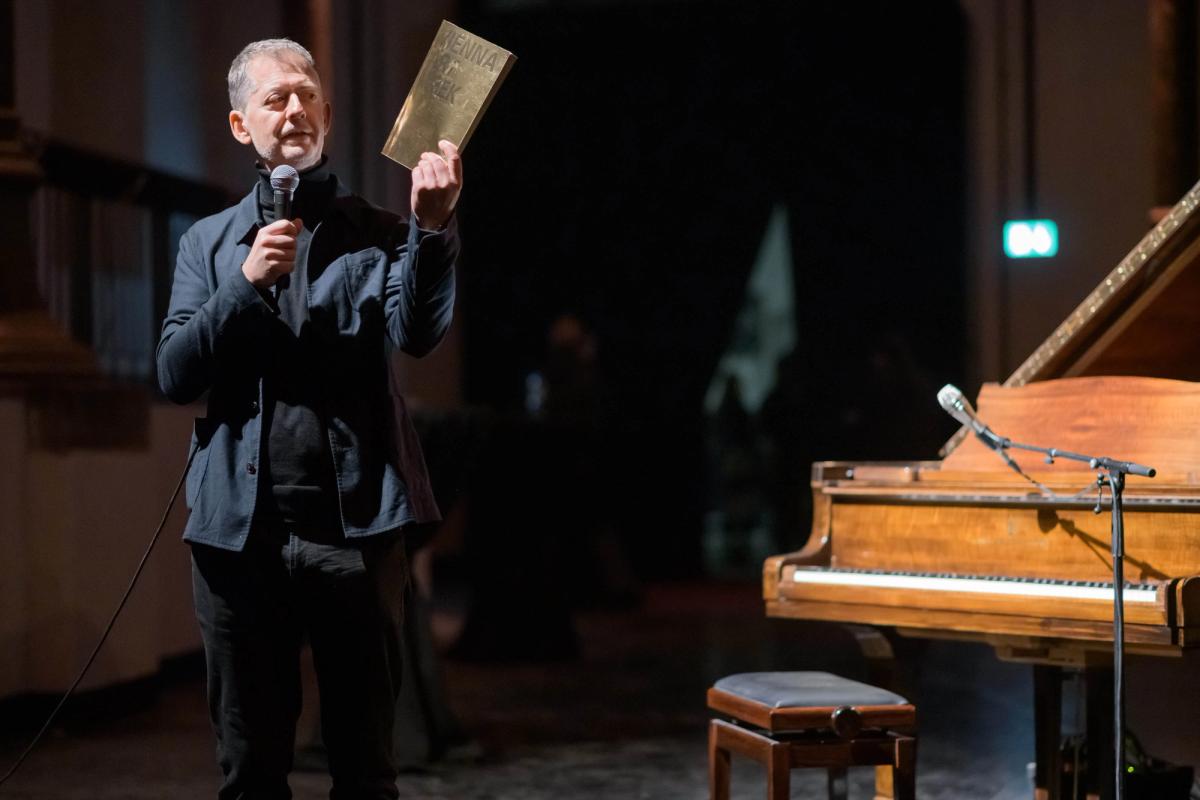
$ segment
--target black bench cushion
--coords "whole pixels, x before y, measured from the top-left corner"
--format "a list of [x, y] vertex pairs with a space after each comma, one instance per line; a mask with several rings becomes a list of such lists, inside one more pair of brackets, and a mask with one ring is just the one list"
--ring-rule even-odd
[[909, 702], [901, 696], [876, 687], [825, 672], [810, 671], [780, 672], [737, 673], [719, 680], [713, 685], [716, 689], [774, 708], [905, 705]]

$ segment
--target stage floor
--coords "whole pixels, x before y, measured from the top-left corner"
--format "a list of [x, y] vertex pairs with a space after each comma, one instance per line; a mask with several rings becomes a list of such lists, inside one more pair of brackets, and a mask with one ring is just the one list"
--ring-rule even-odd
[[[765, 620], [757, 599], [757, 586], [686, 584], [650, 588], [635, 610], [580, 612], [573, 621], [581, 650], [578, 658], [540, 663], [445, 660], [444, 676], [451, 704], [473, 742], [452, 760], [400, 777], [401, 797], [440, 800], [706, 798], [706, 687], [716, 678], [733, 672], [775, 669], [825, 669], [865, 680], [867, 673], [851, 636], [833, 626]], [[1, 793], [5, 798], [118, 798], [213, 798], [218, 780], [200, 676], [194, 670], [158, 687], [156, 701], [141, 710], [76, 719], [54, 732]], [[921, 729], [918, 775], [919, 796], [928, 800], [1025, 800], [1032, 796], [1026, 765], [1032, 758], [1032, 685], [1029, 667], [998, 662], [986, 647], [935, 641], [913, 653]], [[735, 759], [734, 798], [762, 798], [765, 784], [759, 767]], [[292, 783], [297, 800], [327, 797], [328, 779], [321, 773], [296, 771]], [[824, 797], [824, 774], [800, 770], [793, 773], [794, 797]], [[0, 765], [5, 771], [19, 751], [20, 737], [10, 730], [0, 732]], [[435, 631], [452, 636], [462, 618], [449, 604], [435, 614]], [[852, 798], [870, 796], [871, 770], [852, 770]], [[312, 718], [307, 713], [300, 726], [302, 737]], [[563, 636], [562, 630], [542, 632], [549, 637]]]

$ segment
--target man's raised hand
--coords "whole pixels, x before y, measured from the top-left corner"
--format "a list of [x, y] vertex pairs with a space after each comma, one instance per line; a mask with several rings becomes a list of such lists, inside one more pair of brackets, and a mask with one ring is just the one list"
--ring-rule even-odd
[[262, 291], [274, 285], [282, 276], [290, 274], [294, 268], [296, 240], [303, 227], [302, 219], [290, 220], [282, 219], [274, 222], [259, 229], [249, 255], [242, 266], [243, 273], [251, 284]]
[[413, 215], [419, 227], [426, 230], [436, 230], [442, 228], [448, 221], [457, 203], [463, 183], [463, 171], [461, 158], [455, 145], [447, 140], [439, 140], [442, 155], [425, 151], [412, 172], [412, 185], [411, 202]]

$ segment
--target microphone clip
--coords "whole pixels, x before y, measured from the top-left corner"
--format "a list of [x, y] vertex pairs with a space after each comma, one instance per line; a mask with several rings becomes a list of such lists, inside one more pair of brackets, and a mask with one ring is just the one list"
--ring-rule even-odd
[[985, 425], [979, 424], [978, 426], [972, 425], [976, 437], [985, 445], [994, 450], [999, 451], [1007, 449], [1011, 441], [994, 433], [990, 428]]

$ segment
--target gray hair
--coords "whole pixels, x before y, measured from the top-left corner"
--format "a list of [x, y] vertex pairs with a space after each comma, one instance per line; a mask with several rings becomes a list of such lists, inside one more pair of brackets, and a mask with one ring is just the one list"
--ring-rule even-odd
[[230, 67], [228, 75], [228, 91], [232, 110], [243, 110], [253, 89], [247, 70], [250, 63], [259, 56], [277, 57], [286, 54], [291, 54], [301, 59], [307, 71], [311, 71], [314, 75], [318, 75], [312, 55], [305, 47], [287, 37], [261, 40], [250, 43], [236, 56]]

